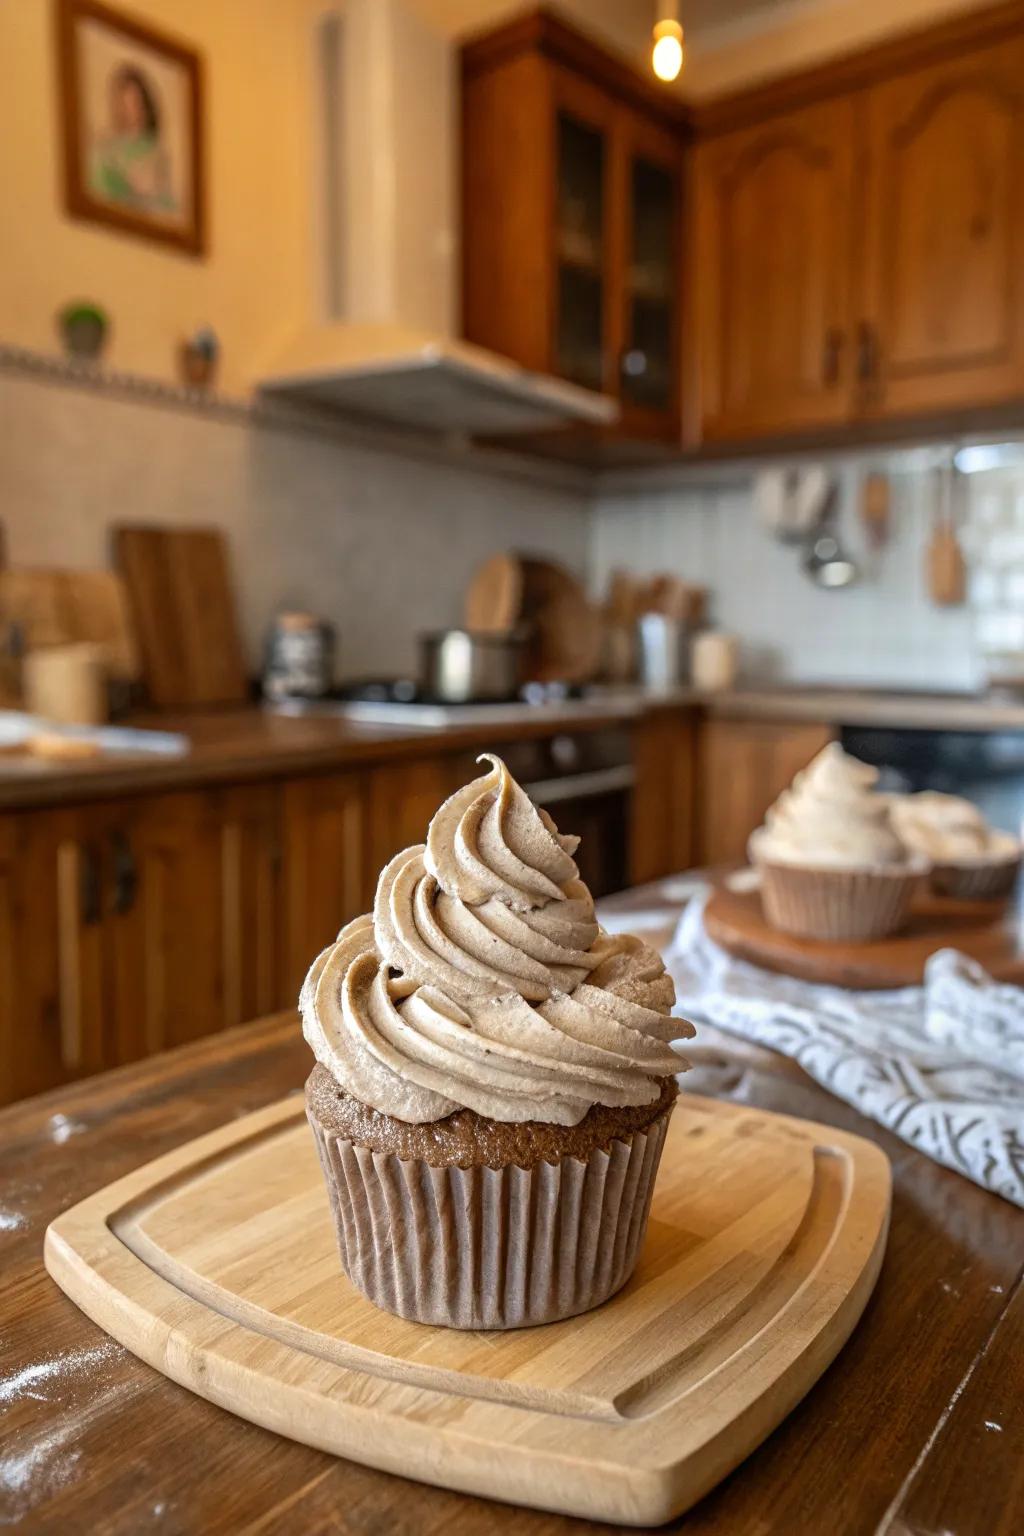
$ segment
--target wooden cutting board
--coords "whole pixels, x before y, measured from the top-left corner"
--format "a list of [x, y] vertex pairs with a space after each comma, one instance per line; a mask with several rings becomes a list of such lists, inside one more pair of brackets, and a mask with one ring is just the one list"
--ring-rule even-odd
[[126, 583], [142, 657], [143, 676], [153, 705], [165, 707], [242, 703], [249, 697], [244, 655], [239, 634], [225, 541], [219, 530], [203, 528], [170, 529], [152, 526], [118, 526], [113, 531], [114, 559]]
[[520, 628], [528, 640], [523, 672], [529, 681], [583, 683], [594, 677], [600, 657], [601, 637], [600, 615], [577, 579], [563, 567], [553, 562], [512, 552], [501, 552], [489, 558], [475, 572], [464, 597], [464, 623], [469, 630], [500, 633]]
[[954, 947], [977, 961], [998, 980], [1024, 985], [1024, 954], [1018, 913], [1005, 902], [960, 902], [929, 896], [918, 897], [906, 928], [892, 937], [861, 944], [825, 943], [799, 938], [771, 927], [764, 916], [758, 891], [737, 892], [721, 887], [713, 892], [704, 911], [704, 924], [709, 937], [735, 957], [802, 980], [860, 990], [877, 990], [922, 984], [927, 958], [943, 947]]
[[18, 624], [27, 650], [84, 642], [103, 646], [111, 676], [129, 682], [139, 679], [140, 660], [124, 584], [116, 572], [103, 569], [78, 571], [53, 568], [13, 568], [0, 571], [0, 614], [5, 625]]
[[351, 1286], [340, 1269], [325, 1188], [300, 1098], [294, 1096], [181, 1147], [64, 1212], [47, 1229], [44, 1259], [52, 1277], [98, 1325], [165, 1375], [238, 1415], [304, 1443], [404, 1476], [520, 1504], [616, 1522], [661, 1523], [690, 1506], [743, 1459], [806, 1393], [852, 1332], [874, 1284], [884, 1252], [890, 1203], [890, 1165], [874, 1144], [832, 1128], [683, 1094], [672, 1119], [641, 1262], [628, 1285], [601, 1309], [563, 1323], [503, 1334], [460, 1332], [404, 1322], [378, 1310]]

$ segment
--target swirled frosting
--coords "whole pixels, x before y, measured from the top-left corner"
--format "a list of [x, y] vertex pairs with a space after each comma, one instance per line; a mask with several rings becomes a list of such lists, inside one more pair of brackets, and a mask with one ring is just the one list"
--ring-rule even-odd
[[875, 791], [878, 770], [845, 753], [838, 743], [830, 743], [793, 781], [767, 813], [765, 824], [750, 837], [751, 858], [819, 867], [855, 869], [906, 862], [908, 854], [891, 824], [888, 799]]
[[938, 863], [1010, 858], [1019, 850], [1018, 840], [1011, 835], [991, 828], [980, 810], [971, 802], [958, 796], [932, 791], [924, 791], [913, 794], [891, 796], [890, 809], [893, 826], [907, 848]]
[[501, 1122], [538, 1121], [573, 1126], [597, 1103], [614, 1107], [646, 1104], [658, 1099], [663, 1078], [687, 1066], [668, 1042], [693, 1034], [692, 1026], [671, 1016], [675, 989], [655, 951], [632, 936], [608, 936], [598, 926], [591, 896], [572, 858], [579, 839], [560, 834], [548, 814], [534, 806], [500, 759], [487, 755], [492, 770], [450, 797], [432, 819], [425, 844], [407, 848], [390, 861], [379, 876], [373, 912], [350, 922], [310, 968], [300, 998], [304, 1034], [314, 1054], [342, 1089], [381, 1112], [412, 1124], [438, 1120], [463, 1107]]

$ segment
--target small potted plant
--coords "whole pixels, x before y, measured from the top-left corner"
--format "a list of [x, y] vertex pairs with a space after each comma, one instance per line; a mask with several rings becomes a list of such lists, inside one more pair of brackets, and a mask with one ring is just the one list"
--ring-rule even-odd
[[75, 301], [67, 304], [57, 312], [57, 323], [65, 350], [70, 357], [82, 360], [97, 361], [101, 355], [108, 337], [110, 326], [109, 318], [99, 306], [90, 302]]

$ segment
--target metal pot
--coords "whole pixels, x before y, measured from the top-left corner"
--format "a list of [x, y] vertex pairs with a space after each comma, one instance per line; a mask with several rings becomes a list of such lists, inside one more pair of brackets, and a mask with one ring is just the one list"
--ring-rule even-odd
[[444, 703], [499, 702], [514, 699], [519, 691], [525, 638], [518, 632], [474, 632], [463, 629], [451, 629], [420, 636], [420, 681], [423, 693]]

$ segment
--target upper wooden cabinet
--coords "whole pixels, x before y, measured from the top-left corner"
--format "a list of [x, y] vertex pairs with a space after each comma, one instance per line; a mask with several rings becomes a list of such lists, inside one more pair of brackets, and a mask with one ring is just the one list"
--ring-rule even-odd
[[737, 440], [976, 410], [1024, 398], [1024, 6], [1004, 6], [940, 25], [708, 109], [699, 120], [691, 278], [698, 345], [695, 438]]
[[1022, 393], [1024, 383], [1024, 34], [1014, 40], [900, 76], [870, 90], [866, 95], [867, 211], [861, 314], [862, 410], [872, 414], [913, 412], [986, 403]]
[[849, 408], [848, 356], [851, 324], [850, 253], [855, 226], [852, 198], [854, 179], [854, 103], [846, 99], [807, 108], [707, 142], [697, 152], [695, 292], [697, 296], [702, 436], [752, 436], [782, 428], [815, 427], [843, 420]]
[[680, 434], [683, 143], [678, 106], [549, 15], [529, 15], [467, 45], [463, 52], [462, 153], [463, 201], [463, 331], [466, 339], [504, 354], [525, 366], [616, 397], [623, 408], [616, 435], [676, 439]]

